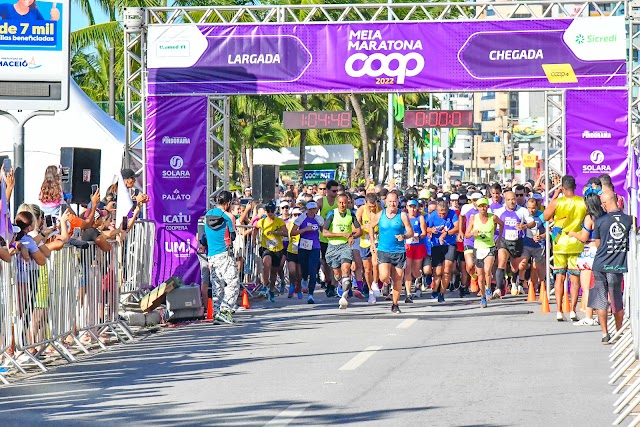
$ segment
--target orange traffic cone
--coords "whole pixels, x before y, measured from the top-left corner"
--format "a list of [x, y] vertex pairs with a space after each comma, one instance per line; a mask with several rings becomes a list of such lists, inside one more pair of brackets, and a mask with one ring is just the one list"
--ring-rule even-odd
[[562, 305], [562, 311], [565, 313], [569, 313], [571, 310], [571, 306], [569, 300], [568, 292], [565, 292], [563, 296]]
[[479, 290], [478, 282], [478, 278], [476, 274], [474, 278], [474, 276], [471, 277], [470, 288], [470, 292], [475, 293], [477, 293]]
[[531, 281], [529, 284], [528, 291], [528, 295], [527, 302], [535, 302], [536, 300], [535, 286]]
[[212, 298], [208, 298], [208, 302], [207, 311], [206, 320], [213, 320], [214, 318], [214, 311]]
[[540, 288], [540, 295], [541, 309], [541, 313], [549, 313], [551, 312], [549, 304], [548, 293], [547, 295], [546, 285], [542, 284]]
[[245, 288], [242, 294], [242, 304], [241, 304], [245, 309], [249, 309], [250, 307], [250, 303], [248, 293]]

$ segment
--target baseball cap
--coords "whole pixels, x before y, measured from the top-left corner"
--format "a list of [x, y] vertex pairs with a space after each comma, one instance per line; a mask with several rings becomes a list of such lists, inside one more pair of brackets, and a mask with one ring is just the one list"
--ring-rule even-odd
[[413, 199], [412, 199], [407, 202], [407, 205], [417, 206], [419, 205], [417, 200]]
[[450, 200], [456, 201], [454, 200], [459, 200], [459, 194], [455, 193], [454, 193], [450, 195]]
[[315, 201], [309, 201], [308, 203], [307, 201], [306, 208], [309, 209], [314, 209], [319, 207]]
[[365, 198], [363, 197], [359, 197], [355, 199], [355, 205], [356, 207], [363, 206], [365, 203]]
[[302, 211], [301, 210], [299, 207], [294, 207], [291, 212], [293, 214], [291, 215], [301, 214]]
[[478, 206], [483, 205], [489, 205], [489, 203], [487, 199], [485, 198], [479, 198], [476, 203]]
[[136, 174], [132, 169], [127, 169], [122, 169], [121, 171], [121, 175], [123, 179], [128, 179], [135, 178], [139, 177], [140, 174]]
[[476, 193], [472, 193], [470, 197], [471, 200], [478, 200], [483, 198], [482, 194], [478, 192], [474, 192]]
[[265, 210], [269, 212], [275, 212], [276, 208], [275, 204], [274, 202], [270, 202], [265, 205]]
[[542, 195], [542, 194], [539, 193], [535, 193], [532, 195], [533, 199], [541, 201], [544, 199]]

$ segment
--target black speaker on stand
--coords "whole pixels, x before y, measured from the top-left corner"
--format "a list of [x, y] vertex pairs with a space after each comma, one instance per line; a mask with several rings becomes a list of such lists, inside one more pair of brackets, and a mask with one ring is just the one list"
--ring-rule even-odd
[[97, 149], [92, 149], [69, 147], [61, 147], [60, 163], [62, 167], [62, 182], [63, 192], [72, 195], [71, 200], [68, 202], [80, 205], [89, 203], [91, 196], [91, 184], [100, 184], [101, 150]]
[[271, 200], [275, 200], [276, 194], [276, 186], [278, 182], [277, 177], [277, 166], [273, 165], [253, 165], [252, 184], [252, 195], [253, 199], [262, 202], [266, 202]]

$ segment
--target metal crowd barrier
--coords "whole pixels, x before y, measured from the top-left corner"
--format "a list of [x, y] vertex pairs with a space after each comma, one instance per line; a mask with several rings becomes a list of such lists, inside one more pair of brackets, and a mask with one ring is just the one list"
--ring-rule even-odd
[[138, 298], [143, 291], [151, 288], [152, 270], [154, 259], [154, 254], [156, 227], [154, 222], [146, 220], [136, 220], [132, 227], [127, 234], [124, 245], [123, 258], [124, 277], [120, 292], [126, 294], [134, 298]]
[[[102, 348], [106, 347], [103, 341], [113, 338], [123, 343], [133, 339], [131, 333], [118, 314], [119, 301], [123, 275], [121, 245], [112, 241], [112, 249], [105, 252], [92, 243], [83, 249], [67, 245], [59, 251], [53, 251], [42, 267], [32, 260], [26, 261], [19, 255], [13, 256], [10, 263], [0, 262], [0, 342], [4, 367], [13, 367], [25, 374], [25, 368], [34, 366], [43, 371], [47, 371], [44, 358], [58, 355], [69, 362], [76, 361], [71, 347], [88, 354], [89, 345], [96, 344]], [[0, 374], [0, 381], [7, 383], [6, 377]]]
[[236, 226], [237, 237], [233, 244], [234, 257], [238, 260], [239, 267], [239, 271], [242, 287], [247, 290], [250, 297], [253, 297], [255, 292], [260, 290], [263, 286], [261, 282], [262, 266], [262, 261], [259, 255], [258, 245], [253, 245], [252, 240], [252, 236], [253, 226], [241, 225]]
[[[640, 278], [640, 264], [637, 257], [640, 238], [636, 237], [635, 239], [631, 239], [628, 257], [630, 268], [624, 279], [625, 286], [624, 291], [624, 320], [621, 328], [612, 336], [612, 340], [616, 340], [611, 350], [609, 360], [612, 364], [612, 372], [609, 377], [609, 384], [614, 385], [621, 380], [612, 393], [620, 395], [614, 404], [614, 414], [618, 416], [614, 421], [612, 425], [620, 425], [627, 417], [633, 417], [628, 425], [633, 426], [640, 425], [640, 362], [639, 358], [640, 350], [639, 330], [640, 322], [640, 291], [637, 286]], [[615, 330], [615, 323], [612, 316], [608, 324], [609, 331]]]

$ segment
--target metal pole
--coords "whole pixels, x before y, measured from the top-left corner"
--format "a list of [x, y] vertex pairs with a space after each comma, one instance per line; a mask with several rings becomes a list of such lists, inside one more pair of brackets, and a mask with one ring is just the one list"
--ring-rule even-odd
[[25, 155], [24, 140], [24, 125], [32, 118], [41, 115], [51, 116], [55, 115], [55, 111], [34, 111], [19, 119], [14, 116], [10, 113], [6, 111], [0, 111], [0, 114], [10, 120], [14, 126], [13, 166], [14, 170], [15, 184], [13, 195], [13, 199], [14, 213], [18, 206], [24, 202], [24, 188], [25, 164], [24, 159]]
[[[387, 134], [388, 142], [388, 166], [389, 176], [388, 183], [394, 178], [394, 166], [395, 162], [394, 155], [394, 123], [393, 100], [393, 94], [389, 93], [388, 96], [388, 130]], [[389, 8], [388, 13], [388, 20], [391, 21], [392, 15], [391, 8]], [[394, 0], [388, 0], [388, 4], [392, 4]]]
[[[433, 184], [434, 161], [433, 158], [433, 129], [429, 127], [429, 137], [430, 149], [429, 172], [429, 178], [430, 184]], [[431, 93], [429, 96], [429, 110], [431, 110], [433, 105], [433, 96]]]

